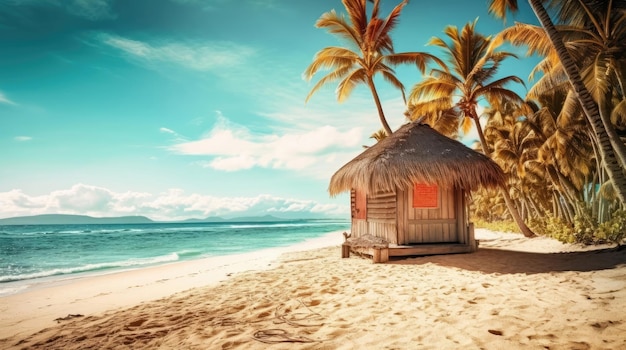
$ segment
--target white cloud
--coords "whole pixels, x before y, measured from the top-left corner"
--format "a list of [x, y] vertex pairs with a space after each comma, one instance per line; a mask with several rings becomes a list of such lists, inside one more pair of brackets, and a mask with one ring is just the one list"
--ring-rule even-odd
[[0, 205], [3, 209], [1, 215], [5, 217], [55, 213], [89, 215], [99, 217], [129, 215], [144, 215], [156, 220], [178, 220], [190, 218], [203, 218], [211, 216], [231, 217], [265, 215], [269, 213], [281, 217], [291, 218], [300, 217], [321, 217], [325, 216], [340, 217], [347, 215], [348, 211], [347, 205], [323, 204], [314, 201], [273, 196], [264, 194], [253, 197], [218, 197], [193, 193], [189, 194], [179, 189], [171, 189], [159, 194], [154, 194], [130, 191], [119, 193], [100, 187], [82, 184], [77, 184], [68, 189], [53, 191], [48, 194], [37, 196], [28, 195], [19, 190], [0, 192]]
[[28, 136], [18, 136], [14, 137], [14, 140], [19, 142], [23, 142], [32, 140], [32, 137]]
[[[219, 170], [230, 171], [242, 170], [257, 167], [277, 169], [300, 170], [306, 169], [310, 170], [323, 168], [324, 177], [339, 166], [335, 163], [339, 159], [346, 160], [345, 153], [355, 155], [354, 150], [359, 148], [363, 135], [363, 130], [359, 125], [343, 131], [328, 125], [317, 126], [308, 130], [294, 130], [280, 134], [262, 134], [254, 133], [242, 126], [232, 123], [225, 118], [219, 116], [212, 130], [199, 140], [179, 143], [169, 147], [172, 152], [186, 155], [209, 156], [211, 160], [199, 163], [204, 166]], [[309, 171], [308, 174], [316, 175], [319, 171]]]
[[96, 212], [107, 211], [113, 195], [109, 190], [102, 188], [80, 184], [78, 184], [67, 190], [61, 190], [52, 192], [50, 196], [55, 205], [66, 210], [79, 211]]
[[11, 100], [7, 97], [0, 91], [0, 104], [4, 104], [15, 105], [17, 104], [15, 102]]
[[173, 137], [174, 142], [175, 142], [179, 143], [188, 141], [187, 138], [173, 130], [165, 127], [162, 127], [158, 130], [162, 133], [172, 135]]
[[231, 67], [240, 65], [244, 63], [246, 59], [255, 54], [255, 50], [249, 47], [229, 42], [181, 42], [167, 41], [155, 43], [151, 43], [127, 38], [111, 34], [101, 33], [97, 35], [97, 39], [103, 43], [119, 50], [127, 54], [130, 58], [150, 63], [160, 62], [163, 63], [173, 63], [191, 69], [201, 71], [212, 71], [221, 69], [225, 67]]

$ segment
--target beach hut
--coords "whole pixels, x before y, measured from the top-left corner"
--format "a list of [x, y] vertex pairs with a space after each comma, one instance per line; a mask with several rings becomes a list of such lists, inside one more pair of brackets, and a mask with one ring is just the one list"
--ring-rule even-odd
[[504, 184], [504, 176], [500, 167], [486, 156], [471, 149], [459, 142], [444, 136], [422, 122], [413, 122], [404, 125], [391, 135], [368, 148], [342, 167], [332, 176], [329, 187], [331, 196], [350, 190], [351, 213], [351, 232], [342, 249], [342, 257], [348, 257], [351, 251], [372, 255], [374, 262], [386, 262], [390, 256], [405, 256], [462, 253], [476, 251], [473, 228], [468, 216], [469, 192], [481, 186], [494, 187]]

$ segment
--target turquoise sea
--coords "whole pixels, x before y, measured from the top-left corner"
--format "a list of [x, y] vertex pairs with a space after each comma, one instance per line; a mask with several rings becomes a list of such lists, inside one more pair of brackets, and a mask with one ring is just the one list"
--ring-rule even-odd
[[350, 223], [345, 220], [299, 220], [286, 222], [174, 223], [73, 225], [20, 225], [0, 226], [0, 296], [16, 293], [31, 284], [49, 280], [93, 274], [99, 274], [174, 262], [223, 255], [243, 253], [270, 248], [288, 246], [323, 236], [331, 232], [349, 230]]

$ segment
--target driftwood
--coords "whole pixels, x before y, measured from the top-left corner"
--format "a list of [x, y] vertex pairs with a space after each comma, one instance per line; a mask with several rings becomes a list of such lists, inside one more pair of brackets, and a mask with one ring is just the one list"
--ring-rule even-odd
[[380, 237], [374, 236], [370, 234], [367, 234], [362, 236], [349, 238], [345, 241], [344, 245], [348, 245], [354, 248], [368, 248], [383, 249], [389, 247], [389, 242], [384, 239]]

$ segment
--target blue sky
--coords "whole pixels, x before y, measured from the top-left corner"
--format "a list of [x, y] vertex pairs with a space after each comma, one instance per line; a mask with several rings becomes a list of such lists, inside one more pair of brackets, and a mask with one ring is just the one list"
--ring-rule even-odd
[[[55, 213], [87, 214], [97, 216], [144, 215], [157, 220], [273, 214], [279, 217], [349, 217], [348, 195], [330, 198], [327, 189], [331, 174], [363, 150], [361, 145], [372, 145], [369, 135], [381, 128], [369, 90], [361, 87], [343, 104], [336, 103], [333, 85], [320, 91], [305, 105], [304, 100], [314, 82], [304, 81], [301, 75], [319, 49], [343, 43], [314, 24], [321, 14], [332, 9], [344, 13], [340, 0], [0, 0], [0, 217]], [[447, 24], [460, 26], [479, 17], [477, 28], [483, 34], [493, 34], [503, 28], [503, 23], [488, 16], [486, 0], [462, 0], [412, 1], [405, 7], [394, 35], [396, 51], [438, 51], [425, 45], [432, 36], [441, 36]], [[382, 82], [378, 83], [384, 110], [393, 129], [405, 122], [400, 93]], [[533, 65], [530, 59], [508, 62], [502, 74], [515, 74], [525, 79]], [[413, 66], [397, 68], [398, 76], [408, 89], [421, 77]], [[509, 20], [537, 23], [530, 9], [522, 2], [521, 12]], [[382, 0], [383, 15], [400, 1]]]

